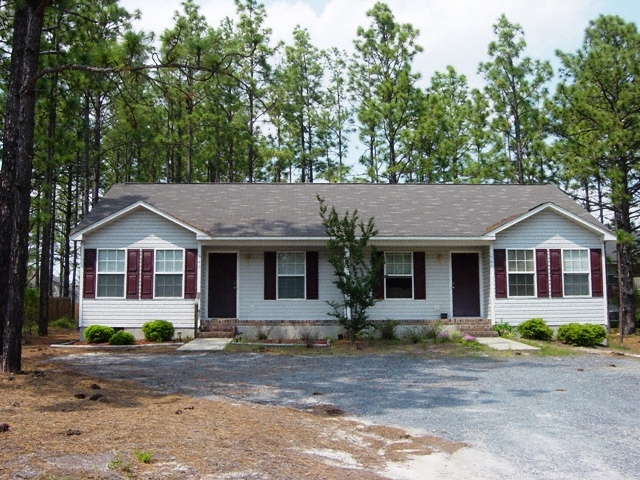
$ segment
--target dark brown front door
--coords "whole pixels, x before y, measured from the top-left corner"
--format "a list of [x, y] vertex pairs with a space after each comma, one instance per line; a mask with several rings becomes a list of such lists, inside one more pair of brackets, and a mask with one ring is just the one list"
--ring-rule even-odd
[[479, 258], [477, 253], [452, 253], [451, 257], [452, 267], [452, 291], [453, 317], [480, 317], [480, 295], [479, 272]]
[[237, 255], [234, 253], [209, 253], [208, 318], [236, 318], [236, 297], [237, 275]]

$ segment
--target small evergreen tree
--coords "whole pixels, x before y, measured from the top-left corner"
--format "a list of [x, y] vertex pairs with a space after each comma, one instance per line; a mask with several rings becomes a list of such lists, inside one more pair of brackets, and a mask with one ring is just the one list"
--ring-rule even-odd
[[382, 260], [376, 253], [375, 246], [369, 246], [369, 240], [378, 233], [375, 227], [373, 216], [366, 224], [360, 220], [356, 209], [351, 215], [348, 211], [341, 218], [333, 206], [328, 210], [324, 199], [317, 195], [320, 206], [320, 215], [325, 232], [329, 238], [327, 246], [329, 251], [329, 261], [333, 267], [336, 278], [333, 282], [342, 294], [342, 302], [327, 302], [334, 310], [328, 314], [337, 318], [346, 330], [351, 342], [354, 342], [356, 335], [370, 324], [368, 317], [367, 310], [377, 302], [373, 290], [376, 283], [379, 279], [382, 269]]

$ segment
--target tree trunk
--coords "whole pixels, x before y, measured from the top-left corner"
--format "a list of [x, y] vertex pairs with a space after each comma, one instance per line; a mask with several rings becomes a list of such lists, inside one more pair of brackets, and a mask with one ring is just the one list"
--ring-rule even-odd
[[21, 338], [24, 313], [24, 299], [27, 271], [30, 195], [35, 117], [35, 76], [37, 72], [41, 32], [45, 11], [51, 0], [24, 0], [15, 4], [12, 51], [7, 94], [3, 141], [3, 155], [0, 176], [0, 236], [3, 240], [0, 244], [0, 302], [1, 372], [21, 372]]

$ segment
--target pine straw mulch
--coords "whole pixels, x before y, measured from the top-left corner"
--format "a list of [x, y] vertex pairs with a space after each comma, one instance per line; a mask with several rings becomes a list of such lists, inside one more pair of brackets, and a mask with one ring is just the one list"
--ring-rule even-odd
[[[168, 479], [232, 478], [255, 479], [270, 478], [379, 479], [388, 462], [404, 462], [414, 455], [428, 455], [434, 452], [453, 453], [466, 445], [432, 437], [414, 436], [395, 428], [364, 424], [341, 417], [339, 409], [317, 408], [314, 414], [288, 408], [198, 399], [176, 394], [160, 394], [135, 383], [94, 378], [67, 370], [58, 363], [46, 362], [52, 356], [78, 352], [51, 348], [49, 344], [66, 340], [65, 334], [53, 334], [23, 347], [23, 374], [0, 375], [0, 478], [73, 479], [163, 478]], [[151, 452], [151, 463], [145, 463], [136, 457], [136, 452]]]

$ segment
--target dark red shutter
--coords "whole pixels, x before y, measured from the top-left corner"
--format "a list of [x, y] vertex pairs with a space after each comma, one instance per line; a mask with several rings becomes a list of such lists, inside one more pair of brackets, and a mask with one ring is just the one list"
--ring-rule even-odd
[[494, 249], [494, 261], [495, 283], [495, 294], [496, 298], [507, 298], [507, 282], [506, 259], [506, 249]]
[[140, 260], [140, 250], [136, 249], [127, 250], [127, 268], [126, 291], [126, 299], [139, 299], [139, 282]]
[[592, 288], [592, 297], [603, 297], [603, 285], [602, 256], [602, 249], [591, 249], [590, 252], [591, 276]]
[[426, 299], [426, 285], [425, 262], [425, 252], [414, 252], [413, 255], [414, 295], [414, 299], [418, 300], [422, 300]]
[[318, 269], [318, 252], [308, 251], [306, 254], [306, 298], [309, 300], [316, 300], [319, 298]]
[[537, 296], [540, 298], [549, 298], [549, 282], [548, 257], [546, 249], [536, 249], [536, 263], [537, 285]]
[[380, 270], [375, 283], [373, 289], [374, 298], [379, 299], [384, 299], [385, 295], [384, 294], [384, 253], [376, 251], [372, 259], [372, 263], [378, 263], [380, 266]]
[[83, 276], [84, 274], [83, 285], [83, 298], [95, 298], [96, 282], [96, 267], [97, 253], [96, 249], [85, 249], [84, 253]]
[[264, 300], [277, 300], [277, 295], [276, 289], [277, 281], [277, 259], [276, 252], [264, 252]]
[[563, 297], [563, 289], [562, 266], [562, 258], [560, 249], [549, 249], [550, 263], [551, 289], [551, 296], [554, 298], [558, 298]]
[[142, 257], [141, 290], [140, 298], [147, 299], [152, 299], [153, 297], [154, 264], [154, 250], [146, 250], [142, 249]]
[[192, 299], [196, 298], [197, 292], [197, 262], [198, 254], [197, 249], [185, 249], [185, 272], [184, 299]]

